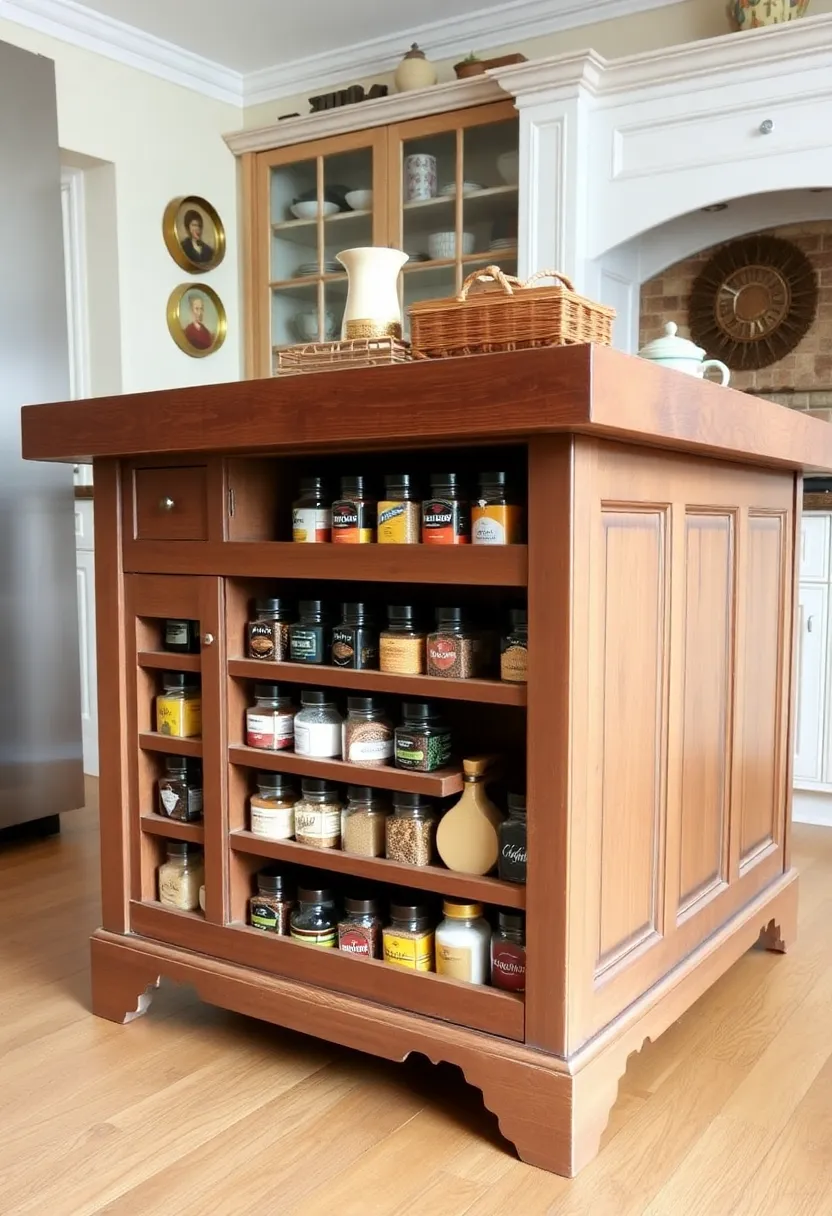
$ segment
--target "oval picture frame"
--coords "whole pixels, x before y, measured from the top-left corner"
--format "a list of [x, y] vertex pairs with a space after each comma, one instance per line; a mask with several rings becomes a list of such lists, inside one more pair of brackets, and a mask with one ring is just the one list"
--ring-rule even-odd
[[162, 223], [163, 236], [169, 253], [178, 266], [192, 274], [202, 274], [214, 269], [223, 261], [226, 250], [226, 233], [221, 218], [213, 206], [201, 196], [186, 195], [171, 200], [165, 210]]
[[224, 343], [227, 331], [227, 315], [221, 299], [213, 289], [201, 282], [189, 282], [178, 285], [170, 294], [167, 306], [167, 323], [170, 334], [177, 346], [187, 355], [194, 358], [203, 358], [215, 353]]

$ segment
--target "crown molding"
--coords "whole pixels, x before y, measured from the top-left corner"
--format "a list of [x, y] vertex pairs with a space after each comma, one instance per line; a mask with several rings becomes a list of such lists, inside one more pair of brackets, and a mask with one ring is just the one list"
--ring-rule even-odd
[[0, 17], [25, 27], [106, 57], [222, 102], [242, 107], [244, 94], [242, 74], [89, 8], [72, 0], [0, 0]]

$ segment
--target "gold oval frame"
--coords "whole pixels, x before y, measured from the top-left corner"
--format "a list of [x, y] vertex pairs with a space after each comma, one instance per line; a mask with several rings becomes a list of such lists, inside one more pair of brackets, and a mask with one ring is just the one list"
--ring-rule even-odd
[[[226, 237], [225, 228], [215, 208], [206, 200], [199, 196], [188, 195], [178, 197], [170, 201], [165, 210], [162, 223], [162, 230], [166, 246], [172, 258], [180, 268], [194, 274], [204, 274], [218, 267], [224, 259], [226, 251]], [[213, 225], [216, 236], [216, 243], [213, 256], [210, 262], [200, 263], [192, 261], [183, 249], [176, 225], [177, 216], [182, 208], [188, 204], [197, 207], [204, 212]]]
[[[224, 343], [227, 332], [227, 315], [221, 299], [212, 288], [201, 282], [179, 284], [172, 292], [167, 302], [167, 323], [170, 334], [179, 349], [190, 357], [203, 358], [216, 353]], [[201, 293], [210, 299], [217, 312], [218, 324], [214, 342], [210, 348], [201, 350], [193, 346], [187, 338], [180, 320], [180, 312], [182, 300], [189, 293]]]

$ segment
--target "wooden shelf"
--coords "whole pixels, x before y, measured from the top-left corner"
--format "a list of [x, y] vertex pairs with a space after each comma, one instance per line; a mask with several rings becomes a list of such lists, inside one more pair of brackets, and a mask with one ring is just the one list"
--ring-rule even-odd
[[327, 666], [233, 658], [228, 661], [229, 674], [237, 677], [289, 683], [361, 690], [370, 693], [393, 693], [405, 698], [423, 697], [522, 707], [527, 704], [527, 686], [486, 679], [455, 680], [432, 676], [411, 676], [368, 670], [354, 670]]
[[367, 785], [377, 788], [424, 794], [428, 797], [443, 798], [462, 792], [463, 785], [461, 769], [446, 768], [430, 773], [411, 772], [393, 767], [369, 768], [333, 759], [327, 760], [302, 757], [290, 751], [271, 752], [239, 745], [229, 746], [229, 759], [232, 764], [253, 769], [284, 772], [325, 779], [347, 785]]
[[202, 738], [180, 738], [163, 735], [156, 732], [146, 732], [139, 735], [139, 745], [142, 750], [161, 753], [196, 757], [202, 757]]
[[[271, 228], [275, 233], [284, 232], [290, 232], [310, 228], [316, 231], [319, 217], [294, 218], [290, 220], [272, 222]], [[372, 216], [372, 209], [359, 210], [341, 211], [322, 216], [325, 227], [335, 224], [340, 226], [343, 222], [358, 218]], [[514, 186], [515, 194], [518, 189]]]
[[142, 814], [140, 821], [142, 831], [149, 834], [175, 840], [187, 841], [200, 844], [204, 844], [204, 828], [203, 823], [185, 822], [169, 818], [153, 813]]
[[271, 841], [244, 830], [230, 833], [230, 843], [232, 850], [324, 870], [451, 896], [458, 896], [497, 907], [525, 909], [526, 903], [526, 889], [524, 885], [506, 883], [496, 878], [465, 875], [437, 866], [418, 867], [380, 858], [371, 858], [331, 849], [320, 849], [293, 841]]
[[174, 654], [166, 652], [150, 651], [145, 651], [138, 654], [137, 659], [139, 667], [146, 669], [153, 669], [186, 672], [199, 672], [201, 668], [201, 654]]
[[467, 264], [472, 269], [474, 264], [490, 264], [500, 260], [504, 261], [516, 259], [518, 250], [516, 245], [489, 251], [474, 252], [456, 257], [437, 259], [428, 259], [423, 261], [408, 263], [403, 268], [403, 273], [408, 275], [422, 273], [426, 271], [453, 268], [461, 261], [464, 272]]

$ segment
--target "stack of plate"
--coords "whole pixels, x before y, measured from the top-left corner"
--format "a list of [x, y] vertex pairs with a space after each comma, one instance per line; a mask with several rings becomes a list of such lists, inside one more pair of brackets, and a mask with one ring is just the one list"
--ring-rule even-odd
[[489, 245], [489, 250], [493, 251], [497, 251], [509, 249], [513, 249], [516, 245], [516, 241], [511, 238], [494, 238]]
[[[319, 275], [318, 261], [310, 261], [299, 264], [293, 273], [295, 277], [310, 277]], [[326, 260], [323, 265], [323, 273], [328, 274], [345, 273], [342, 265], [335, 260]]]

